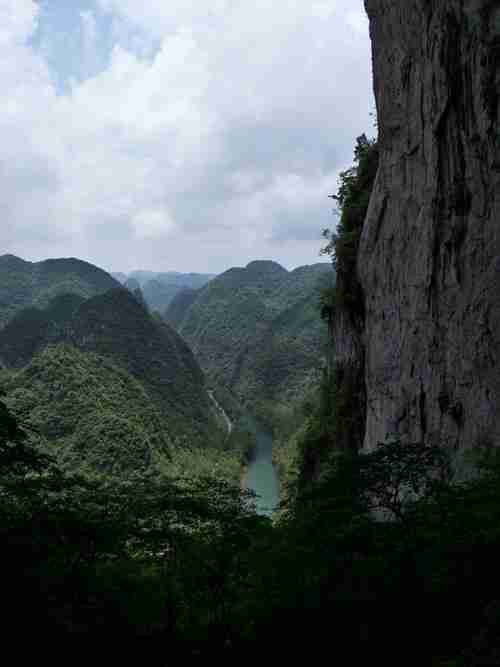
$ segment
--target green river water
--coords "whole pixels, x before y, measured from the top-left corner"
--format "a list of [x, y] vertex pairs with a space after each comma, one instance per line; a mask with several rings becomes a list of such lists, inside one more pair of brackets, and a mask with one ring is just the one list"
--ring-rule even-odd
[[263, 429], [260, 425], [254, 422], [256, 441], [256, 447], [251, 458], [245, 478], [245, 488], [254, 492], [257, 496], [256, 502], [257, 512], [260, 514], [270, 516], [279, 503], [279, 492], [280, 492], [278, 476], [272, 461], [272, 452], [273, 440], [271, 434]]

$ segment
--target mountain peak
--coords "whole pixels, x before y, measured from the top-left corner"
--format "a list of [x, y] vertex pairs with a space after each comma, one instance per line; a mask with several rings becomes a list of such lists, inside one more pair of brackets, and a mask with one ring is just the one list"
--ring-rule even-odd
[[258, 271], [270, 273], [271, 272], [286, 274], [287, 270], [278, 263], [272, 260], [255, 260], [246, 265], [246, 269], [253, 271]]
[[45, 308], [54, 296], [70, 293], [79, 295], [86, 298], [120, 286], [118, 282], [103, 270], [87, 262], [74, 258], [49, 259], [39, 262], [29, 262], [13, 255], [6, 254], [0, 257], [0, 327], [4, 325], [18, 312], [27, 307], [34, 306]]
[[15, 265], [23, 266], [30, 263], [15, 255], [6, 253], [0, 256], [0, 263], [6, 265], [17, 266]]

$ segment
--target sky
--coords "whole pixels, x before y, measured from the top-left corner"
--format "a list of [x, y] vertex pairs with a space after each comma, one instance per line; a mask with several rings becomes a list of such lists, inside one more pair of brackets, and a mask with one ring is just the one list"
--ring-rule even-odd
[[0, 85], [4, 93], [0, 113], [0, 254], [11, 253], [35, 262], [48, 257], [79, 257], [114, 272], [136, 269], [217, 272], [258, 259], [272, 259], [289, 268], [326, 260], [319, 255], [322, 228], [336, 226], [330, 196], [337, 189], [339, 172], [351, 165], [355, 138], [362, 133], [374, 134], [370, 44], [363, 0], [116, 0], [0, 0]]

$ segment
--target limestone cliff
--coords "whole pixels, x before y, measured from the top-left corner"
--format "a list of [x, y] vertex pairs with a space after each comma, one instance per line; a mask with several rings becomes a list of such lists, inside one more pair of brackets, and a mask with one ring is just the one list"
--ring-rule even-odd
[[500, 443], [500, 2], [492, 0], [365, 0], [373, 46], [374, 83], [379, 123], [380, 168], [362, 234], [357, 266], [365, 300], [364, 349], [366, 392], [366, 417], [365, 448], [372, 448], [392, 431], [405, 439], [438, 442], [459, 453], [476, 446]]

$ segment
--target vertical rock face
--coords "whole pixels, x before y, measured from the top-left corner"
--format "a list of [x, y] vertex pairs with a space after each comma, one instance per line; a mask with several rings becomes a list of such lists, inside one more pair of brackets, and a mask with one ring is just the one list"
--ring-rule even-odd
[[371, 449], [390, 433], [397, 433], [404, 439], [437, 442], [459, 453], [479, 445], [500, 444], [500, 8], [498, 0], [365, 0], [373, 46], [374, 84], [379, 118], [380, 168], [362, 236], [357, 266], [365, 297], [366, 320], [363, 341], [365, 351], [367, 404], [365, 448]]

